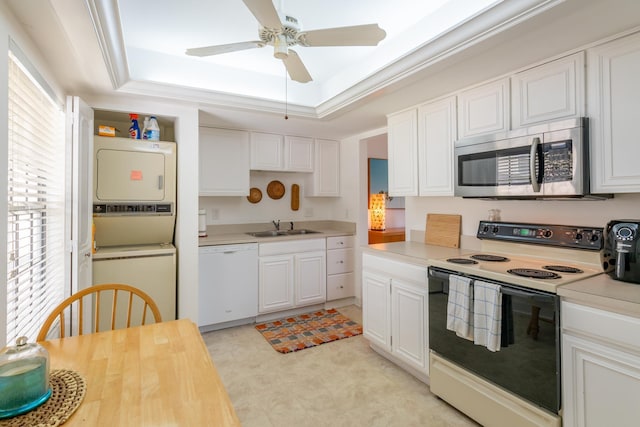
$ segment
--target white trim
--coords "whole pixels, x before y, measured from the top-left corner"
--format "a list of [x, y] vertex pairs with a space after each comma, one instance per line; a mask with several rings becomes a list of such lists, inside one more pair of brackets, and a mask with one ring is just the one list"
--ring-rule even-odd
[[[290, 106], [289, 111], [290, 115], [322, 119], [341, 112], [358, 101], [363, 101], [381, 90], [397, 84], [423, 70], [553, 7], [566, 0], [521, 0], [516, 2], [501, 2], [493, 8], [488, 8], [382, 69], [348, 89], [315, 106], [306, 107], [298, 105]], [[125, 47], [118, 12], [117, 0], [86, 0], [110, 77], [115, 88], [123, 92], [151, 95], [165, 97], [169, 96], [187, 101], [202, 102], [251, 110], [273, 112], [282, 112], [284, 103], [282, 102], [187, 88], [163, 84], [132, 81], [129, 74]]]

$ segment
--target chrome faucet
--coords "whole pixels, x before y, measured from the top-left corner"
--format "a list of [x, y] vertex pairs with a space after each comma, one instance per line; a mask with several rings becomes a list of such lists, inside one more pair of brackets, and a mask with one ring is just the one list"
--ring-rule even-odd
[[272, 222], [276, 230], [279, 231], [280, 229], [280, 220], [273, 220]]

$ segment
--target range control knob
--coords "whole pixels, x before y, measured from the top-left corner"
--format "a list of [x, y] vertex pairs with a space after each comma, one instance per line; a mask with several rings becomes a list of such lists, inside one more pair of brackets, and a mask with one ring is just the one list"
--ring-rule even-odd
[[494, 234], [495, 233], [498, 233], [499, 229], [499, 227], [498, 226], [494, 226], [492, 230]]
[[582, 240], [583, 236], [582, 233], [578, 232], [575, 235], [575, 240]]
[[490, 226], [486, 225], [484, 226], [482, 231], [485, 233], [488, 233], [489, 231], [489, 227]]
[[543, 237], [548, 238], [550, 238], [553, 234], [553, 232], [551, 230], [547, 229], [542, 232]]
[[594, 242], [598, 241], [600, 237], [599, 236], [599, 235], [595, 233], [593, 234], [592, 235], [590, 240], [593, 242]]

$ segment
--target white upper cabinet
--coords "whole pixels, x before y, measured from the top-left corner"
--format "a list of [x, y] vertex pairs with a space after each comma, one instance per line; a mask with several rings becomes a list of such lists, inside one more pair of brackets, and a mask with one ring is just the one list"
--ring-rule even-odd
[[452, 96], [442, 100], [422, 105], [418, 109], [418, 144], [419, 196], [452, 196], [454, 191], [453, 168], [453, 150], [456, 137], [456, 98]]
[[305, 190], [305, 196], [310, 197], [340, 197], [340, 142], [331, 140], [316, 139], [314, 145], [314, 164], [313, 173], [308, 177]]
[[314, 168], [314, 142], [312, 138], [303, 137], [285, 136], [284, 139], [284, 170], [294, 172], [313, 172]]
[[199, 127], [199, 196], [245, 196], [249, 194], [250, 182], [250, 174], [249, 170], [250, 160], [249, 133], [244, 131]]
[[458, 138], [464, 138], [480, 134], [501, 132], [509, 130], [509, 79], [505, 78], [463, 91], [458, 94]]
[[525, 127], [537, 123], [573, 117], [580, 117], [584, 115], [584, 78], [585, 70], [584, 52], [581, 52], [538, 66], [516, 74], [511, 78], [512, 102], [511, 111], [513, 128]]
[[388, 187], [390, 196], [418, 196], [418, 163], [417, 159], [418, 151], [417, 118], [417, 109], [410, 110], [394, 114], [388, 116]]
[[282, 135], [253, 132], [250, 133], [251, 148], [251, 170], [271, 170], [282, 171], [284, 168], [284, 139]]
[[587, 111], [590, 118], [591, 142], [591, 188], [593, 193], [613, 193], [640, 192], [640, 169], [637, 162], [640, 157], [640, 143], [638, 139], [638, 125], [640, 118], [640, 34], [634, 34], [587, 50]]
[[256, 132], [251, 132], [251, 170], [277, 171], [296, 172], [313, 172], [313, 138], [298, 137]]

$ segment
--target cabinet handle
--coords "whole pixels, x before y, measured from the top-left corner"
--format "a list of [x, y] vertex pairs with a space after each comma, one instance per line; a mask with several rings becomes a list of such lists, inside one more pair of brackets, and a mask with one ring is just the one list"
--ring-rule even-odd
[[341, 284], [340, 289], [343, 289], [345, 287], [342, 285]]
[[337, 261], [337, 263], [342, 264], [345, 262], [342, 260], [339, 261]]

